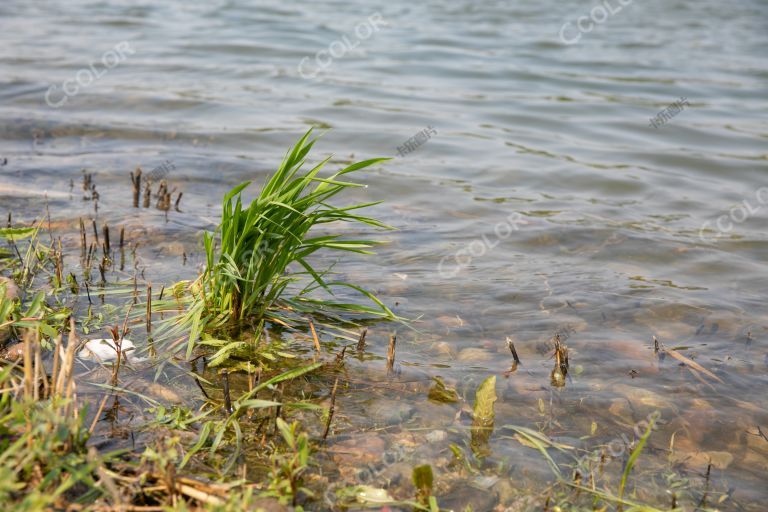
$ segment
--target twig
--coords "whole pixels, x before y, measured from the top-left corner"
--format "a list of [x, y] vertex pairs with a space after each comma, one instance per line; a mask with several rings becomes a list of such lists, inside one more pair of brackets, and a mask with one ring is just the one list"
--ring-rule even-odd
[[387, 367], [388, 371], [392, 371], [394, 368], [395, 357], [396, 339], [396, 334], [393, 333], [390, 337], [387, 358]]
[[515, 363], [518, 364], [521, 362], [518, 356], [516, 349], [512, 340], [508, 337], [507, 336], [506, 341], [507, 345], [511, 352]]
[[326, 423], [324, 432], [322, 437], [325, 441], [329, 433], [333, 417], [335, 411], [335, 407], [336, 395], [338, 383], [338, 378], [336, 378], [332, 391], [331, 396], [331, 401], [328, 416]]

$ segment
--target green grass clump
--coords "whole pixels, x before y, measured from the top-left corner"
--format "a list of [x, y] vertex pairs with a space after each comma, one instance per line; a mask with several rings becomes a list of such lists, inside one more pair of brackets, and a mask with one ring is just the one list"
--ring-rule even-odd
[[[288, 152], [280, 167], [266, 182], [257, 198], [249, 204], [244, 204], [241, 194], [251, 182], [244, 182], [224, 195], [221, 222], [214, 233], [205, 233], [204, 242], [207, 264], [202, 275], [190, 288], [192, 302], [183, 319], [183, 324], [191, 327], [188, 348], [189, 356], [200, 332], [229, 331], [246, 323], [274, 320], [286, 324], [282, 311], [309, 312], [333, 309], [372, 316], [394, 318], [393, 313], [373, 295], [352, 283], [329, 280], [330, 269], [319, 271], [310, 262], [310, 257], [321, 251], [341, 251], [370, 254], [369, 249], [380, 242], [369, 240], [346, 240], [338, 234], [317, 233], [316, 229], [331, 223], [345, 223], [366, 225], [384, 229], [392, 229], [376, 219], [358, 214], [358, 210], [377, 204], [372, 202], [339, 207], [328, 202], [345, 189], [364, 186], [341, 179], [346, 175], [369, 167], [388, 159], [376, 158], [354, 163], [323, 179], [319, 174], [331, 157], [324, 159], [308, 171], [302, 171], [308, 155], [316, 141], [309, 130]], [[312, 298], [309, 293], [321, 289], [331, 295], [335, 287], [350, 288], [364, 295], [374, 303], [370, 306], [340, 303], [325, 299]], [[294, 284], [297, 291], [292, 297], [286, 299], [286, 290]]]

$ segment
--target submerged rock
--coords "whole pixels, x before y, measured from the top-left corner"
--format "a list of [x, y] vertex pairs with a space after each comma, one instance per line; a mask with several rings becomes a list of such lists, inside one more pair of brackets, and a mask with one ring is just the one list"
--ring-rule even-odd
[[389, 426], [399, 424], [411, 418], [415, 411], [413, 406], [403, 402], [394, 400], [377, 400], [372, 403], [368, 409], [368, 418], [376, 424]]
[[461, 483], [447, 494], [439, 497], [439, 501], [441, 509], [457, 510], [469, 510], [482, 511], [493, 510], [498, 500], [498, 496], [493, 490], [487, 489], [480, 489], [465, 483]]
[[457, 358], [459, 361], [471, 363], [482, 362], [488, 362], [494, 360], [496, 356], [489, 351], [482, 348], [472, 347], [462, 349]]

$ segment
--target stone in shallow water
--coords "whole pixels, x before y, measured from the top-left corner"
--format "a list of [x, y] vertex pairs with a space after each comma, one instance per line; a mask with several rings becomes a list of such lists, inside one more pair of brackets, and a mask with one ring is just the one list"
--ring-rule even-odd
[[447, 439], [448, 435], [444, 430], [435, 430], [430, 432], [425, 436], [427, 441], [431, 443], [436, 443], [441, 442]]
[[367, 409], [369, 419], [376, 424], [385, 425], [394, 425], [399, 424], [411, 418], [415, 411], [413, 406], [400, 401], [390, 400], [375, 400]]
[[494, 354], [487, 350], [480, 348], [470, 347], [462, 350], [458, 355], [457, 360], [464, 362], [486, 362], [490, 361], [494, 359]]
[[468, 509], [476, 511], [488, 511], [493, 510], [498, 500], [498, 496], [493, 490], [485, 489], [480, 489], [464, 483], [461, 483], [448, 493], [437, 498], [441, 509], [462, 511]]

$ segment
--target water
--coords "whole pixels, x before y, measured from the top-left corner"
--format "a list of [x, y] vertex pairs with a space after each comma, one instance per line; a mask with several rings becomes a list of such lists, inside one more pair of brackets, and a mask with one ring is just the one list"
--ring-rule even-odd
[[[211, 2], [5, 1], [0, 6], [0, 159], [1, 208], [24, 222], [43, 216], [42, 192], [47, 189], [52, 217], [71, 221], [93, 212], [92, 205], [69, 193], [70, 179], [78, 186], [82, 168], [93, 171], [100, 196], [99, 221], [130, 225], [149, 279], [167, 281], [193, 276], [200, 231], [215, 222], [222, 192], [242, 180], [260, 180], [277, 165], [286, 148], [311, 125], [325, 129], [316, 158], [335, 153], [335, 162], [380, 155], [396, 158], [359, 179], [369, 186], [349, 198], [386, 201], [371, 212], [399, 228], [375, 258], [348, 258], [339, 266], [344, 276], [372, 289], [419, 330], [399, 332], [398, 353], [402, 379], [422, 382], [411, 393], [380, 392], [406, 401], [422, 413], [409, 417], [403, 428], [449, 428], [455, 410], [425, 403], [429, 377], [440, 375], [462, 386], [499, 374], [497, 425], [546, 423], [549, 435], [577, 438], [588, 434], [593, 418], [600, 426], [593, 444], [610, 442], [655, 408], [668, 423], [651, 441], [658, 461], [665, 458], [671, 434], [676, 431], [679, 468], [701, 475], [713, 453], [733, 456], [714, 471], [720, 487], [734, 490], [724, 507], [749, 507], [765, 499], [768, 441], [758, 437], [757, 426], [768, 432], [768, 404], [765, 397], [768, 325], [765, 309], [768, 204], [767, 95], [768, 4], [757, 0], [734, 3], [670, 1], [610, 2], [603, 23], [577, 22], [597, 5], [590, 2], [373, 2], [216, 0]], [[140, 164], [146, 171], [172, 161], [169, 182], [183, 192], [182, 213], [131, 209], [128, 172]], [[550, 388], [551, 354], [543, 344], [557, 332], [568, 332], [572, 373], [563, 390]], [[715, 372], [725, 382], [704, 384], [668, 357], [659, 369], [652, 352], [652, 336]], [[499, 459], [536, 455], [500, 435], [492, 442]], [[411, 137], [430, 126], [436, 134], [402, 158], [397, 151]], [[684, 109], [657, 129], [649, 120], [683, 97]], [[511, 361], [503, 340], [513, 337], [524, 366], [505, 380]], [[384, 356], [389, 327], [372, 330], [371, 351]], [[364, 395], [339, 397], [350, 412], [350, 431]], [[79, 76], [81, 83], [64, 104], [63, 83]], [[359, 372], [382, 361], [352, 364]], [[193, 262], [181, 268], [181, 252]]]

